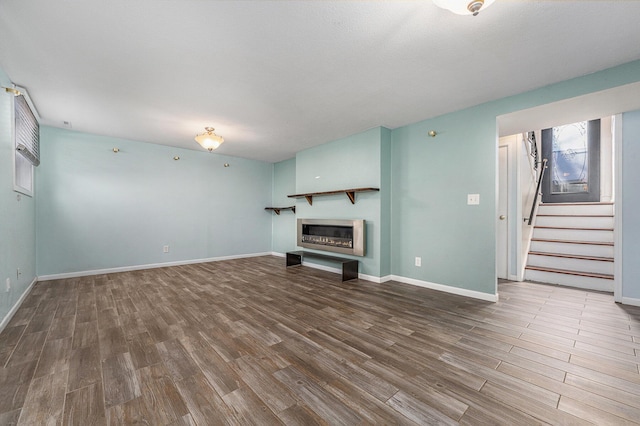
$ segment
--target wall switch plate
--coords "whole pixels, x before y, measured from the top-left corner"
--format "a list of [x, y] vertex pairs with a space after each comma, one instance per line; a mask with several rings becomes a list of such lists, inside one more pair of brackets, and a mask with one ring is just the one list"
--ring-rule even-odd
[[164, 245], [163, 248], [163, 253], [168, 253], [169, 251], [169, 245]]
[[468, 194], [467, 203], [469, 205], [479, 205], [480, 203], [480, 195], [478, 194]]
[[421, 257], [415, 257], [415, 266], [420, 267], [421, 267]]
[[7, 278], [6, 281], [6, 292], [8, 293], [11, 289], [11, 282], [10, 278]]

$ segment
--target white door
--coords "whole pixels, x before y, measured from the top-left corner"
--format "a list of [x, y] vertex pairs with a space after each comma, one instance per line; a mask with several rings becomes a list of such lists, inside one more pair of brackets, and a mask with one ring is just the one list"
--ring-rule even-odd
[[509, 156], [508, 145], [499, 146], [498, 196], [497, 239], [497, 278], [508, 279], [508, 224], [509, 220], [508, 215], [508, 182], [509, 176], [508, 171], [509, 167], [508, 160]]

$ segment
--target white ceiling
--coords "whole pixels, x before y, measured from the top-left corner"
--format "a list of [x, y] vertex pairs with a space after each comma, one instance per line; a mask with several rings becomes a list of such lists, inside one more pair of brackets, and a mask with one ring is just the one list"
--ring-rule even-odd
[[498, 1], [477, 17], [456, 15], [434, 6], [430, 0], [398, 1], [253, 1], [174, 0], [0, 0], [0, 65], [15, 83], [27, 88], [45, 124], [60, 127], [68, 120], [75, 130], [173, 146], [202, 150], [192, 138], [210, 124], [227, 140], [216, 153], [274, 162], [293, 157], [297, 151], [379, 126], [393, 128], [635, 60], [640, 59], [640, 1]]

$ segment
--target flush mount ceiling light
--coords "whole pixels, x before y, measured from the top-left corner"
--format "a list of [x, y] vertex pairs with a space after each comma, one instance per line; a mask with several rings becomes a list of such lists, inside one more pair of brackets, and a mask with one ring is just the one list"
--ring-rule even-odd
[[209, 127], [205, 127], [206, 132], [202, 134], [196, 135], [195, 139], [201, 146], [211, 152], [219, 147], [224, 141], [222, 137], [214, 133], [215, 128]]
[[440, 8], [446, 9], [456, 14], [463, 15], [468, 15], [472, 14], [474, 16], [478, 15], [480, 10], [488, 8], [495, 0], [433, 0], [433, 3]]

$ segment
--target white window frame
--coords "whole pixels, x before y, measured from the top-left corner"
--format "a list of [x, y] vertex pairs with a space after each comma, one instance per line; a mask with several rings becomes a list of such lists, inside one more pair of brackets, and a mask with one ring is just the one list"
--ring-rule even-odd
[[[35, 191], [35, 166], [25, 158], [20, 153], [17, 149], [16, 131], [15, 124], [15, 95], [11, 101], [11, 128], [14, 154], [12, 158], [13, 168], [13, 187], [14, 191], [33, 198]], [[23, 95], [37, 122], [40, 126], [40, 117], [27, 92], [23, 87], [13, 86]], [[28, 172], [29, 174], [28, 185], [21, 185], [18, 178], [18, 174], [21, 170], [20, 167], [29, 168]]]

